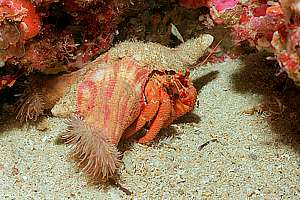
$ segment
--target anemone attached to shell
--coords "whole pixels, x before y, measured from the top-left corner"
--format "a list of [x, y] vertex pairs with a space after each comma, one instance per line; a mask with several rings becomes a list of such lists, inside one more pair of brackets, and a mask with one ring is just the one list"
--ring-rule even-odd
[[78, 167], [88, 175], [93, 181], [98, 182], [104, 182], [114, 175], [120, 164], [120, 154], [115, 145], [110, 143], [108, 139], [104, 138], [102, 134], [98, 133], [102, 131], [92, 127], [86, 124], [82, 118], [78, 117], [73, 117], [67, 121], [68, 128], [67, 131], [60, 135], [59, 140], [64, 143], [72, 145], [70, 154], [73, 159], [78, 161]]

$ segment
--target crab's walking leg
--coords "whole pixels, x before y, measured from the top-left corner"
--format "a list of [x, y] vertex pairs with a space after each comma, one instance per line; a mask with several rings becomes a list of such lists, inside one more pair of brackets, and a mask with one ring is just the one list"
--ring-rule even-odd
[[142, 129], [146, 122], [152, 120], [156, 114], [158, 110], [159, 106], [159, 101], [157, 100], [152, 100], [148, 103], [150, 104], [145, 105], [144, 109], [141, 112], [140, 116], [136, 119], [134, 123], [128, 127], [122, 137], [123, 139], [127, 139], [129, 138], [137, 132]]
[[133, 135], [141, 129], [145, 124], [153, 119], [158, 111], [160, 102], [159, 103], [160, 94], [158, 82], [156, 80], [152, 79], [147, 84], [145, 88], [145, 93], [146, 99], [148, 103], [145, 106], [140, 115], [130, 127], [128, 127], [123, 135], [123, 139], [127, 139]]
[[146, 143], [153, 140], [159, 132], [161, 128], [163, 128], [165, 124], [167, 124], [171, 117], [172, 108], [172, 104], [169, 95], [162, 89], [160, 89], [161, 96], [160, 99], [161, 104], [158, 111], [157, 115], [154, 120], [150, 127], [150, 128], [143, 137], [142, 137], [137, 141], [140, 143]]

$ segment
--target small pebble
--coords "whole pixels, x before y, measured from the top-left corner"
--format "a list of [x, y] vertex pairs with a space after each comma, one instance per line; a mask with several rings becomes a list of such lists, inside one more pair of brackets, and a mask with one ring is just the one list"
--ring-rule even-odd
[[38, 123], [36, 129], [40, 131], [45, 131], [49, 129], [49, 122], [47, 118], [44, 118], [43, 120]]

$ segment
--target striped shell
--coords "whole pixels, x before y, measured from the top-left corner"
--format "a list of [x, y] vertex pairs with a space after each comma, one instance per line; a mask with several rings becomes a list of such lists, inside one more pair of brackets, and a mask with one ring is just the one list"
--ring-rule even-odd
[[72, 89], [68, 91], [64, 98], [69, 98], [70, 102], [75, 103], [76, 107], [74, 112], [75, 116], [69, 122], [69, 130], [60, 137], [65, 143], [74, 145], [71, 154], [78, 162], [78, 166], [95, 180], [106, 180], [115, 173], [120, 163], [117, 145], [123, 133], [127, 127], [131, 125], [138, 116], [144, 104], [143, 90], [148, 77], [148, 70], [140, 67], [132, 59], [123, 59], [113, 64], [102, 63], [88, 72], [79, 83], [75, 83]]
[[145, 68], [141, 68], [131, 60], [127, 59], [92, 70], [85, 76], [83, 81], [77, 86], [76, 103], [76, 114], [80, 116], [89, 124], [90, 124], [96, 128], [102, 130], [106, 138], [110, 140], [114, 144], [118, 144], [123, 132], [138, 116], [141, 110], [141, 106], [143, 105], [143, 92], [145, 84], [148, 78], [148, 73]]

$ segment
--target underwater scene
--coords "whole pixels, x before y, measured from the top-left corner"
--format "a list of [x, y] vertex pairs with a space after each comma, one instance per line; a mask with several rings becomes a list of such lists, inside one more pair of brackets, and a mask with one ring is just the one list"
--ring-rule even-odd
[[65, 199], [113, 199], [166, 199], [187, 200], [196, 199], [300, 199], [300, 1], [296, 0], [74, 0], [0, 0], [0, 199], [16, 200]]

